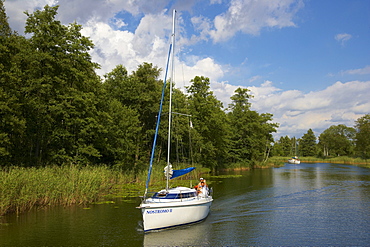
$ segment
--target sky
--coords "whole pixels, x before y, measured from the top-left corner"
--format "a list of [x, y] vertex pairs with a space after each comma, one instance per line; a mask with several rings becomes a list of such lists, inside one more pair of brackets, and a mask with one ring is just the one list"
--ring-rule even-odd
[[24, 11], [32, 12], [37, 9], [41, 9], [47, 4], [51, 6], [59, 5], [58, 18], [65, 26], [75, 21], [83, 27], [82, 34], [90, 38], [96, 47], [91, 51], [93, 61], [100, 64], [102, 68], [96, 72], [102, 76], [121, 64], [129, 71], [135, 71], [140, 64], [147, 62], [165, 69], [170, 41], [173, 8], [177, 10], [176, 25], [175, 66], [175, 86], [183, 90], [195, 76], [209, 77], [213, 94], [222, 102], [225, 108], [231, 103], [230, 98], [238, 87], [250, 89], [252, 109], [262, 113], [273, 113], [273, 122], [281, 124], [274, 136], [276, 140], [283, 136], [300, 138], [311, 128], [317, 137], [326, 129], [333, 125], [343, 124], [353, 128], [356, 120], [370, 112], [370, 0], [364, 0], [176, 0], [5, 0], [5, 6], [11, 28], [23, 35], [26, 18]]

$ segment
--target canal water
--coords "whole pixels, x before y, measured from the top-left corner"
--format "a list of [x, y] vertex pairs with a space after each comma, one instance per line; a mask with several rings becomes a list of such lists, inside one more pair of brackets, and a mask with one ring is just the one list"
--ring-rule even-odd
[[201, 223], [158, 232], [143, 233], [140, 210], [134, 208], [140, 204], [139, 198], [124, 199], [116, 199], [114, 204], [89, 205], [87, 209], [82, 206], [68, 207], [57, 207], [35, 210], [19, 215], [11, 215], [0, 217], [0, 246], [251, 246], [370, 246], [370, 169], [338, 164], [303, 164], [297, 165], [286, 164], [285, 167], [228, 173], [217, 177], [210, 177], [206, 180], [212, 184], [214, 200], [209, 217]]

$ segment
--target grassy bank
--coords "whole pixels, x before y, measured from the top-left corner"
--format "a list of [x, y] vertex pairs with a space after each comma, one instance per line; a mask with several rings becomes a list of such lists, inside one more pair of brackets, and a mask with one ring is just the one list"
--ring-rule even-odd
[[[0, 170], [0, 215], [14, 212], [19, 213], [30, 209], [36, 206], [41, 207], [52, 205], [57, 205], [88, 204], [100, 200], [105, 196], [113, 193], [122, 196], [133, 196], [142, 195], [144, 189], [146, 178], [146, 170], [139, 174], [127, 173], [104, 166], [72, 166], [59, 166], [35, 168], [26, 168], [16, 167], [4, 168]], [[151, 185], [154, 187], [163, 187], [163, 182], [164, 178], [162, 169], [155, 169], [152, 174]], [[205, 170], [201, 168], [191, 175], [194, 180]], [[190, 179], [188, 175], [180, 179]], [[174, 183], [182, 183], [178, 179]]]
[[282, 159], [275, 159], [271, 158], [265, 162], [258, 162], [258, 161], [246, 163], [244, 162], [233, 163], [228, 165], [227, 168], [221, 169], [226, 171], [229, 170], [243, 170], [260, 169], [276, 167], [279, 167], [284, 165], [284, 161], [283, 163]]
[[[301, 162], [304, 163], [327, 163], [342, 164], [346, 164], [370, 168], [370, 160], [367, 160], [359, 158], [354, 158], [345, 156], [341, 156], [339, 157], [320, 158], [316, 157], [300, 157]], [[290, 157], [278, 157], [277, 156], [269, 158], [268, 163], [285, 163]]]
[[[244, 170], [259, 169], [276, 167], [280, 167], [285, 165], [291, 157], [274, 156], [269, 158], [266, 162], [260, 162], [254, 161], [256, 162], [242, 163], [236, 163], [230, 164], [225, 168], [221, 170]], [[359, 158], [355, 158], [344, 156], [338, 157], [323, 158], [313, 157], [300, 157], [301, 163], [327, 163], [342, 164], [346, 164], [364, 167], [370, 168], [370, 160], [367, 160]]]
[[12, 212], [21, 212], [29, 209], [35, 206], [44, 206], [57, 204], [62, 205], [81, 204], [96, 201], [100, 195], [108, 192], [114, 184], [122, 182], [126, 179], [117, 172], [113, 172], [105, 167], [101, 167], [55, 166], [56, 167], [32, 168], [23, 168], [17, 167], [5, 168], [0, 171], [0, 215]]

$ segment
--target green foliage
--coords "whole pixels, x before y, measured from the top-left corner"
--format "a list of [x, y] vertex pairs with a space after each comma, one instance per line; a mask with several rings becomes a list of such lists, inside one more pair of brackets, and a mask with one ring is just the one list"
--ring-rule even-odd
[[[4, 0], [0, 0], [0, 40], [4, 37], [10, 36], [12, 32], [11, 31], [8, 21], [8, 18], [6, 14], [4, 4]], [[2, 43], [1, 41], [0, 44]]]
[[73, 165], [71, 166], [55, 166], [35, 168], [10, 167], [5, 169], [0, 169], [0, 215], [10, 212], [22, 212], [35, 206], [45, 206], [58, 204], [60, 205], [83, 204], [89, 203], [98, 200], [101, 196], [111, 192], [113, 185], [124, 184], [132, 181], [132, 174], [125, 175], [119, 170], [114, 170], [104, 166], [89, 166], [81, 167]]
[[[113, 116], [113, 122], [107, 124], [111, 138], [107, 145], [111, 147], [110, 153], [115, 155], [107, 157], [110, 163], [115, 163], [120, 166], [124, 166], [128, 169], [134, 169], [136, 170], [143, 169], [143, 165], [148, 163], [148, 154], [154, 132], [153, 132], [159, 105], [162, 83], [158, 78], [160, 71], [161, 70], [149, 63], [144, 63], [138, 67], [137, 71], [135, 71], [130, 75], [128, 75], [126, 68], [119, 64], [112, 72], [105, 75], [105, 81], [103, 85], [105, 90], [105, 102], [110, 102], [109, 115]], [[112, 145], [112, 139], [116, 144], [115, 148]], [[120, 153], [120, 158], [116, 155]]]
[[299, 150], [300, 156], [315, 156], [317, 153], [317, 148], [316, 137], [312, 129], [309, 129], [306, 134], [304, 134], [302, 138], [299, 141]]
[[21, 110], [21, 106], [22, 104], [19, 99], [22, 93], [20, 85], [21, 84], [20, 71], [18, 64], [22, 64], [18, 58], [20, 51], [26, 47], [25, 39], [12, 32], [7, 21], [7, 17], [5, 13], [5, 9], [2, 0], [0, 2], [0, 120], [0, 158], [4, 164], [10, 163], [16, 156], [13, 151], [18, 145], [22, 145], [19, 141], [23, 135], [25, 128], [25, 120]]
[[191, 80], [192, 84], [191, 86], [187, 88], [189, 94], [189, 105], [195, 130], [193, 139], [194, 141], [195, 161], [200, 163], [212, 169], [219, 167], [225, 163], [227, 156], [229, 140], [229, 123], [226, 114], [222, 109], [222, 104], [213, 94], [210, 90], [210, 83], [208, 78], [201, 76], [197, 76]]
[[281, 138], [276, 142], [274, 144], [272, 152], [273, 156], [294, 156], [299, 155], [297, 141], [295, 137], [291, 138], [290, 138], [287, 136], [283, 137], [279, 137]]
[[271, 123], [272, 119], [272, 114], [260, 114], [255, 111], [250, 110], [251, 103], [247, 100], [252, 97], [248, 94], [249, 90], [238, 88], [235, 93], [231, 98], [232, 102], [229, 107], [228, 119], [231, 124], [231, 132], [230, 159], [232, 163], [236, 162], [249, 163], [249, 161], [261, 161], [267, 156], [269, 156], [269, 151], [271, 148], [271, 144], [273, 141], [272, 132], [276, 132], [277, 124]]
[[[129, 75], [124, 65], [119, 65], [106, 75], [103, 82], [94, 71], [100, 66], [92, 62], [89, 52], [94, 46], [90, 39], [81, 35], [81, 26], [75, 23], [66, 26], [56, 19], [58, 6], [52, 7], [48, 6], [33, 13], [26, 12], [27, 18], [25, 30], [29, 38], [13, 34], [8, 27], [6, 14], [1, 0], [0, 11], [0, 20], [3, 25], [1, 30], [0, 59], [0, 113], [2, 120], [0, 124], [0, 155], [3, 161], [2, 165], [39, 166], [77, 163], [82, 164], [104, 164], [127, 171], [134, 171], [138, 176], [147, 166], [153, 138], [155, 125], [163, 82], [157, 78], [162, 70], [149, 63], [144, 63]], [[261, 114], [250, 110], [248, 89], [238, 89], [232, 98], [233, 103], [230, 107], [230, 114], [226, 114], [221, 103], [210, 90], [209, 78], [198, 76], [193, 79], [187, 95], [173, 88], [173, 111], [186, 115], [174, 114], [173, 119], [171, 146], [172, 151], [170, 161], [178, 163], [199, 163], [211, 169], [223, 168], [231, 162], [254, 164], [254, 160], [260, 160], [268, 154], [272, 140], [271, 134], [278, 125], [270, 123], [272, 119], [272, 114]], [[167, 155], [167, 124], [161, 124], [156, 152], [156, 163], [161, 163]], [[168, 120], [168, 88], [167, 86], [163, 110], [162, 123]], [[189, 128], [191, 122], [194, 128]]]
[[354, 145], [353, 141], [356, 133], [355, 129], [344, 125], [339, 125], [335, 126], [333, 125], [320, 134], [319, 138], [319, 142], [318, 146], [320, 147], [323, 156], [350, 156], [354, 154]]
[[31, 33], [32, 37], [28, 40], [30, 48], [26, 51], [29, 58], [24, 70], [23, 78], [24, 90], [28, 93], [24, 100], [24, 110], [28, 119], [26, 132], [28, 137], [26, 145], [29, 149], [30, 157], [22, 162], [42, 165], [46, 163], [55, 163], [59, 164], [72, 161], [94, 161], [101, 156], [99, 152], [91, 142], [102, 130], [97, 118], [99, 114], [96, 104], [95, 90], [99, 90], [99, 81], [94, 71], [98, 66], [91, 62], [91, 58], [88, 52], [93, 46], [92, 42], [80, 34], [81, 26], [74, 23], [66, 27], [55, 19], [58, 7], [45, 6], [44, 11], [38, 10], [33, 14], [26, 13], [28, 17], [25, 29], [25, 33]]
[[359, 156], [364, 157], [362, 158], [368, 159], [370, 156], [370, 114], [367, 114], [362, 117], [356, 120], [355, 127], [357, 131], [355, 136], [356, 150]]

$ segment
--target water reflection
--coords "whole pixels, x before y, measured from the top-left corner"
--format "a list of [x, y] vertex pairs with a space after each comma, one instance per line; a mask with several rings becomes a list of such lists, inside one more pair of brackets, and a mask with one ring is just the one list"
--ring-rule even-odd
[[172, 229], [164, 230], [155, 232], [151, 232], [144, 234], [144, 246], [209, 246], [211, 242], [210, 243], [211, 235], [211, 227], [207, 219], [204, 221], [196, 224], [185, 226], [179, 227]]

